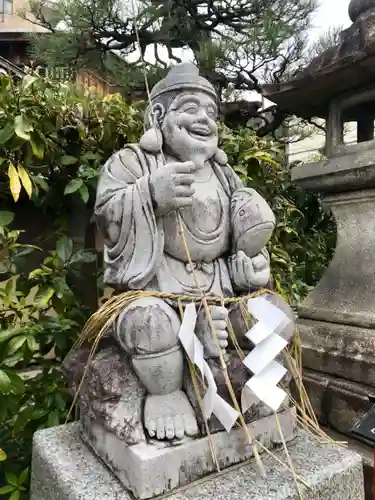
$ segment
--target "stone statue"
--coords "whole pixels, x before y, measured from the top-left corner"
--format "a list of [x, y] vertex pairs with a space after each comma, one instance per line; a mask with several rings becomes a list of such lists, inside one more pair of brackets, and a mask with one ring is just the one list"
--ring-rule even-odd
[[[98, 186], [95, 213], [97, 224], [105, 242], [105, 283], [118, 291], [147, 290], [198, 296], [202, 293], [222, 297], [245, 294], [270, 285], [270, 259], [265, 247], [274, 227], [274, 217], [266, 202], [255, 191], [246, 189], [228, 162], [226, 154], [219, 148], [217, 123], [218, 105], [215, 89], [207, 80], [200, 76], [196, 67], [189, 63], [175, 66], [151, 91], [152, 105], [147, 108], [145, 119], [145, 132], [138, 145], [129, 145], [112, 156], [102, 169]], [[104, 349], [93, 362], [81, 400], [88, 435], [97, 424], [99, 416], [103, 417], [101, 424], [129, 445], [151, 440], [175, 441], [204, 434], [196, 401], [185, 368], [184, 356], [178, 337], [181, 321], [176, 302], [154, 297], [143, 297], [134, 301], [120, 313], [113, 330], [116, 346]], [[250, 375], [229, 345], [227, 324], [229, 315], [242, 347], [251, 348], [242, 338], [247, 329], [237, 307], [211, 306], [210, 312], [237, 396]], [[221, 394], [230, 402], [218, 361], [219, 353], [203, 310], [199, 314], [195, 332], [204, 347], [205, 358], [211, 367]], [[179, 226], [180, 219], [192, 261], [188, 257]], [[266, 414], [259, 410], [248, 415], [250, 420]], [[72, 359], [65, 366], [72, 380], [72, 371], [68, 368], [78, 362]], [[289, 307], [280, 300], [278, 305], [291, 314]]]

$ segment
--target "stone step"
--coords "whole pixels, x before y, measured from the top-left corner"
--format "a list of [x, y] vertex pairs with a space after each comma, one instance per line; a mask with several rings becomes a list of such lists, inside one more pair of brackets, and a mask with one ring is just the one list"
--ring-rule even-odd
[[348, 449], [357, 453], [362, 457], [365, 489], [365, 500], [374, 500], [375, 489], [374, 487], [375, 483], [374, 468], [374, 450], [370, 446], [363, 443], [354, 438], [352, 438], [328, 428], [322, 427], [322, 428], [330, 437], [336, 441], [346, 441]]

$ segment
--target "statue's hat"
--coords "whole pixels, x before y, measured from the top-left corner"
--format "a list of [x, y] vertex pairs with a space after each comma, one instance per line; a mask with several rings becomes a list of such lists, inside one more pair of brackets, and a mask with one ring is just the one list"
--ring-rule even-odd
[[200, 90], [207, 93], [212, 96], [215, 101], [217, 100], [217, 94], [211, 83], [203, 77], [199, 75], [199, 70], [193, 63], [182, 63], [172, 67], [164, 79], [160, 80], [153, 88], [151, 92], [151, 100], [153, 101], [158, 97], [168, 92], [172, 92], [186, 90]]

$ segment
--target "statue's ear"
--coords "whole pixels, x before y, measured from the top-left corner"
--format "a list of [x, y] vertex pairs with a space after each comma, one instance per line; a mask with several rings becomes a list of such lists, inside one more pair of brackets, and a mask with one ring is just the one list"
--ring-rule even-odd
[[214, 160], [221, 166], [226, 166], [228, 163], [228, 158], [225, 152], [219, 148], [218, 147], [214, 156]]
[[140, 140], [140, 145], [142, 149], [149, 153], [155, 154], [161, 151], [163, 145], [163, 141], [162, 134], [160, 130], [160, 124], [163, 119], [165, 115], [165, 110], [164, 106], [160, 103], [156, 103], [148, 107], [145, 114], [146, 118], [145, 123], [147, 130], [143, 135]]
[[153, 104], [148, 106], [145, 113], [145, 118], [146, 116], [145, 122], [146, 128], [150, 128], [155, 126], [156, 124], [159, 125], [161, 124], [165, 116], [165, 108], [162, 103], [155, 103]]

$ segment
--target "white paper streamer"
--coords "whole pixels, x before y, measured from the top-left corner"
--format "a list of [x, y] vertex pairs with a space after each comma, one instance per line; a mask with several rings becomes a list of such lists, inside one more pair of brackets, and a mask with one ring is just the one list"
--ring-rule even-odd
[[286, 368], [274, 360], [287, 345], [289, 343], [279, 335], [283, 330], [291, 321], [285, 313], [262, 297], [253, 298], [248, 300], [248, 309], [251, 315], [257, 319], [258, 321], [245, 336], [256, 346], [251, 352], [243, 361], [246, 367], [250, 369], [254, 374], [244, 387], [241, 396], [242, 411], [245, 413], [251, 406], [259, 400], [263, 402], [273, 410], [277, 411], [286, 397], [286, 393], [280, 388], [277, 385], [287, 372]]
[[191, 362], [196, 366], [207, 383], [206, 392], [202, 402], [203, 406], [203, 415], [207, 421], [213, 413], [226, 430], [229, 433], [240, 414], [234, 409], [222, 398], [217, 393], [217, 387], [211, 370], [204, 358], [204, 351], [203, 346], [194, 333], [197, 316], [195, 304], [191, 303], [186, 306], [183, 319], [179, 333], [179, 338], [184, 349]]

